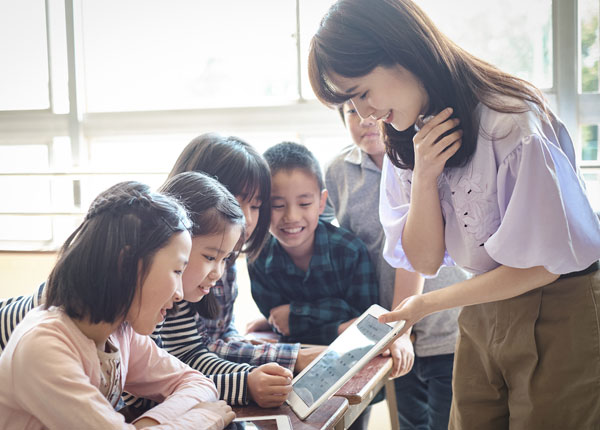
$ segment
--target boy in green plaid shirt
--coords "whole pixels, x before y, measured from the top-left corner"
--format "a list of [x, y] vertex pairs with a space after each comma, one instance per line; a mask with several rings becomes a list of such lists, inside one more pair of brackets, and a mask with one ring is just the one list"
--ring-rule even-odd
[[357, 317], [378, 300], [378, 283], [364, 243], [347, 230], [319, 221], [319, 216], [324, 210], [327, 196], [319, 164], [311, 152], [302, 145], [284, 142], [270, 148], [263, 154], [271, 170], [272, 185], [271, 200], [272, 207], [270, 231], [272, 235], [255, 261], [249, 265], [252, 295], [265, 319], [262, 325], [254, 325], [253, 329], [271, 328], [283, 336], [282, 341], [329, 345]]

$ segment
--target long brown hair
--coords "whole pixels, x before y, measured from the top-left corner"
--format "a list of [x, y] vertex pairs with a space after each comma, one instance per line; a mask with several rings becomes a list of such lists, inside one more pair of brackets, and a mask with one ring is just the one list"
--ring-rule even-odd
[[[319, 100], [328, 105], [338, 105], [348, 100], [348, 94], [341, 93], [332, 83], [329, 74], [333, 72], [341, 76], [354, 78], [365, 76], [378, 66], [387, 67], [401, 66], [409, 71], [419, 79], [427, 92], [429, 100], [429, 114], [435, 114], [447, 107], [453, 107], [453, 117], [459, 118], [463, 134], [461, 148], [446, 163], [447, 167], [465, 165], [474, 152], [479, 131], [475, 108], [480, 102], [493, 110], [505, 113], [517, 113], [529, 110], [531, 106], [522, 102], [533, 103], [540, 111], [545, 112], [545, 103], [540, 91], [524, 80], [503, 72], [463, 50], [441, 33], [429, 18], [416, 4], [409, 0], [339, 0], [328, 11], [311, 41], [308, 63], [311, 86]], [[386, 151], [392, 163], [398, 167], [412, 169], [414, 165], [414, 152], [412, 139], [416, 131], [411, 127], [404, 131], [398, 131], [388, 124], [384, 124]], [[507, 95], [515, 101], [508, 103], [499, 99], [497, 95]]]

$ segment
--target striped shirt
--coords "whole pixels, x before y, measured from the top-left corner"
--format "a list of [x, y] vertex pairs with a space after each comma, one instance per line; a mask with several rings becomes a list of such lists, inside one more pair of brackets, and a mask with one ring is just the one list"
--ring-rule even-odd
[[0, 299], [0, 354], [1, 354], [17, 324], [21, 321], [30, 310], [40, 305], [43, 291], [45, 283], [42, 283], [38, 288], [37, 292], [29, 296], [21, 296], [5, 299]]
[[[234, 363], [223, 359], [209, 351], [198, 328], [195, 313], [188, 302], [178, 303], [178, 311], [172, 315], [168, 315], [166, 320], [158, 326], [151, 336], [158, 345], [191, 367], [199, 371], [211, 379], [216, 385], [220, 399], [224, 400], [231, 405], [245, 405], [249, 403], [247, 385], [249, 372], [255, 368], [247, 363]], [[21, 296], [0, 301], [0, 353], [5, 346], [16, 325], [25, 317], [26, 313], [40, 304], [43, 290], [45, 284], [42, 284], [36, 293], [30, 296]], [[148, 400], [136, 398], [124, 392], [123, 397], [126, 404], [144, 408], [151, 406]]]
[[[236, 363], [222, 359], [215, 354], [209, 351], [206, 345], [206, 335], [201, 329], [198, 323], [199, 317], [189, 302], [183, 301], [178, 303], [176, 312], [167, 315], [166, 319], [158, 325], [151, 336], [158, 345], [191, 367], [199, 371], [211, 379], [215, 384], [221, 400], [225, 400], [229, 405], [245, 405], [249, 403], [247, 385], [249, 372], [255, 368], [247, 363]], [[140, 402], [132, 402], [132, 398], [128, 397], [124, 401], [139, 408]]]
[[206, 333], [206, 342], [209, 350], [224, 359], [240, 363], [247, 363], [258, 366], [270, 362], [275, 362], [293, 372], [299, 350], [300, 344], [279, 343], [275, 344], [266, 343], [258, 345], [254, 345], [247, 341], [239, 333], [235, 327], [233, 313], [234, 303], [238, 295], [238, 288], [236, 280], [237, 271], [235, 265], [230, 265], [223, 276], [211, 290], [220, 305], [219, 315], [214, 319], [208, 319], [200, 317], [198, 322], [201, 333]]
[[361, 240], [347, 230], [319, 221], [315, 234], [313, 253], [307, 273], [298, 268], [276, 239], [271, 237], [256, 260], [248, 266], [251, 283], [252, 295], [262, 314], [268, 319], [271, 309], [281, 305], [290, 304], [289, 324], [290, 336], [284, 337], [283, 341], [298, 341], [304, 343], [329, 345], [338, 335], [338, 328], [341, 323], [359, 316], [371, 305], [378, 302], [378, 282], [365, 245]]

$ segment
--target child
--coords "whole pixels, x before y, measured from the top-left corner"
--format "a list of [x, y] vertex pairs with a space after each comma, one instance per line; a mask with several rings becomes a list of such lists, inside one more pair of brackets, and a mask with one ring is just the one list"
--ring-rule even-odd
[[[242, 208], [246, 222], [246, 242], [243, 250], [249, 261], [254, 260], [260, 252], [268, 233], [270, 218], [270, 195], [271, 185], [269, 168], [262, 156], [251, 146], [242, 140], [232, 136], [226, 137], [213, 133], [206, 133], [193, 139], [182, 152], [171, 171], [170, 176], [187, 171], [200, 171], [215, 177], [233, 194]], [[220, 357], [236, 362], [257, 365], [273, 362], [294, 371], [299, 372], [320, 352], [322, 348], [307, 348], [299, 349], [299, 344], [265, 344], [254, 345], [240, 335], [234, 325], [233, 308], [238, 292], [236, 277], [236, 267], [232, 259], [226, 266], [226, 272], [216, 283], [209, 295], [202, 301], [212, 303], [210, 307], [215, 309], [214, 314], [210, 316], [204, 315], [198, 321], [200, 332], [209, 349]]]
[[600, 421], [599, 383], [600, 367], [600, 306], [600, 223], [591, 209], [576, 163], [574, 146], [564, 125], [551, 112], [537, 88], [470, 55], [445, 37], [416, 4], [409, 0], [339, 0], [326, 15], [312, 41], [309, 56], [309, 75], [313, 89], [321, 100], [334, 105], [350, 100], [361, 117], [383, 119], [387, 157], [383, 163], [380, 211], [386, 238], [384, 256], [393, 266], [432, 275], [443, 265], [457, 264], [478, 275], [442, 289], [406, 298], [385, 320], [407, 320], [406, 329], [430, 313], [465, 305], [458, 320], [460, 332], [455, 357], [450, 429], [561, 428], [595, 428]]
[[199, 172], [185, 172], [172, 177], [161, 187], [160, 191], [178, 198], [187, 208], [193, 223], [192, 230], [192, 250], [187, 268], [183, 275], [183, 300], [177, 307], [176, 312], [169, 313], [164, 321], [153, 334], [157, 343], [184, 362], [210, 376], [216, 384], [221, 398], [234, 405], [246, 405], [252, 398], [260, 407], [273, 407], [281, 405], [286, 399], [291, 387], [292, 372], [274, 363], [266, 363], [257, 368], [245, 363], [235, 363], [222, 359], [207, 350], [200, 317], [214, 315], [214, 309], [207, 298], [217, 282], [222, 276], [226, 266], [234, 263], [243, 242], [245, 220], [240, 207], [232, 195], [217, 181]]
[[287, 340], [326, 345], [330, 343], [357, 317], [378, 299], [376, 278], [365, 245], [347, 230], [319, 221], [319, 216], [324, 210], [327, 197], [318, 163], [310, 151], [301, 145], [285, 142], [276, 145], [267, 150], [264, 155], [270, 167], [272, 183], [271, 202], [272, 212], [270, 229], [272, 236], [257, 259], [249, 265], [252, 294], [262, 314], [267, 318], [271, 326]]
[[[163, 428], [223, 428], [235, 417], [225, 402], [217, 402], [215, 386], [209, 380], [159, 348], [147, 337], [175, 303], [182, 298], [181, 276], [190, 254], [191, 240], [188, 230], [189, 220], [183, 208], [172, 199], [152, 192], [144, 185], [133, 181], [114, 185], [95, 199], [82, 223], [61, 248], [58, 260], [47, 281], [45, 305], [32, 310], [16, 328], [0, 359], [0, 428], [23, 429], [60, 428], [143, 428], [159, 425]], [[162, 403], [146, 413], [132, 425], [124, 423], [124, 417], [114, 410], [124, 388]]]
[[[208, 291], [214, 282], [214, 277], [222, 275], [224, 263], [233, 263], [241, 245], [244, 219], [242, 211], [233, 197], [218, 181], [196, 172], [187, 172], [173, 177], [162, 186], [161, 190], [178, 198], [189, 209], [192, 222], [193, 245], [188, 268], [183, 276], [184, 301], [177, 306], [177, 311], [168, 313], [165, 322], [160, 324], [152, 335], [157, 344], [187, 364], [210, 377], [216, 385], [220, 398], [231, 405], [247, 405], [251, 399], [261, 406], [266, 407], [278, 406], [285, 401], [291, 375], [273, 363], [258, 367], [226, 361], [208, 350], [199, 318], [211, 312], [197, 286], [201, 283]], [[14, 327], [35, 304], [42, 302], [43, 284], [35, 295], [7, 300], [0, 308], [0, 334], [7, 339]], [[124, 403], [131, 407], [128, 411], [129, 416], [135, 416], [155, 403], [124, 393]], [[211, 242], [228, 238], [219, 245], [220, 253], [215, 257], [215, 247], [210, 247]]]
[[[380, 180], [385, 148], [377, 122], [371, 118], [361, 119], [349, 101], [337, 108], [354, 144], [342, 151], [326, 168], [326, 184], [328, 191], [328, 204], [332, 205], [340, 225], [352, 231], [365, 242], [378, 273], [380, 304], [390, 310], [408, 296], [420, 292], [422, 277], [402, 269], [395, 269], [386, 262], [382, 255], [385, 236], [378, 215]], [[397, 406], [401, 428], [447, 429], [452, 395], [452, 372], [455, 345], [458, 331], [457, 320], [459, 309], [451, 309], [428, 316], [414, 326], [412, 332], [415, 338], [414, 348], [409, 338], [410, 329], [392, 345], [391, 350], [394, 361], [392, 377], [406, 375], [395, 381]], [[425, 280], [423, 291], [432, 291], [466, 279], [466, 273], [457, 267], [442, 269], [436, 278]]]

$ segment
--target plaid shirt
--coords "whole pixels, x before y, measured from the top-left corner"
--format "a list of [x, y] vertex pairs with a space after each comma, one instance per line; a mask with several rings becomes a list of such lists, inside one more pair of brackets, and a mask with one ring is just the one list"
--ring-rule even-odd
[[285, 344], [287, 343], [254, 345], [246, 341], [239, 333], [235, 327], [233, 313], [234, 303], [238, 295], [238, 289], [236, 281], [236, 268], [234, 264], [227, 268], [226, 272], [211, 290], [220, 305], [220, 313], [216, 319], [199, 318], [197, 323], [200, 332], [205, 334], [208, 349], [222, 358], [233, 362], [246, 363], [257, 366], [270, 362], [275, 362], [293, 371], [299, 351], [299, 344]]
[[290, 304], [289, 325], [291, 335], [283, 339], [315, 344], [330, 344], [338, 335], [337, 331], [339, 324], [359, 316], [371, 305], [378, 301], [378, 282], [366, 248], [363, 242], [347, 230], [320, 221], [315, 231], [314, 250], [307, 273], [299, 269], [274, 237], [269, 240], [257, 260], [248, 267], [251, 280], [251, 288], [253, 297], [263, 315], [268, 318], [271, 309], [280, 305]]

